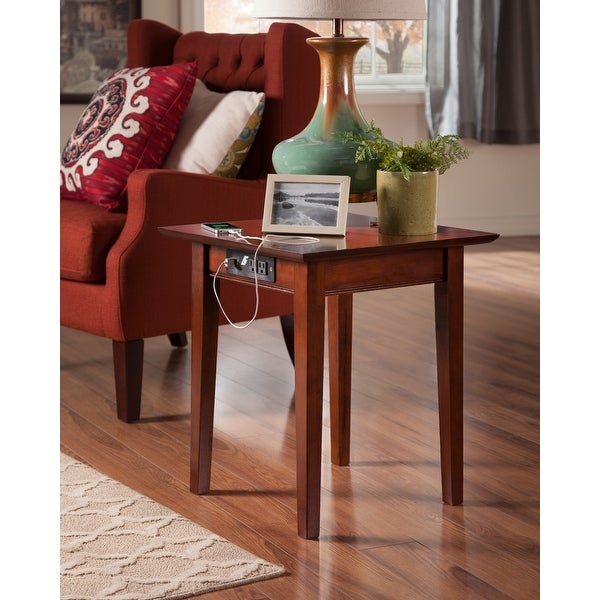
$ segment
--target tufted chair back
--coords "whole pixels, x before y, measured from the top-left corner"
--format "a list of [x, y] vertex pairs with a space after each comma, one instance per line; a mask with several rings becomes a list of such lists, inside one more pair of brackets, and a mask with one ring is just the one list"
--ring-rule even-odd
[[312, 116], [318, 99], [319, 77], [318, 55], [305, 42], [306, 37], [312, 33], [303, 27], [293, 24], [273, 23], [267, 33], [243, 34], [210, 33], [198, 31], [183, 34], [155, 21], [142, 19], [131, 23], [128, 34], [128, 66], [152, 66], [193, 61], [197, 62], [197, 75], [211, 90], [224, 93], [236, 90], [265, 92], [266, 98], [265, 110], [259, 132], [238, 176], [243, 179], [262, 179], [273, 170], [271, 159], [272, 150], [279, 141], [289, 138], [301, 131]]

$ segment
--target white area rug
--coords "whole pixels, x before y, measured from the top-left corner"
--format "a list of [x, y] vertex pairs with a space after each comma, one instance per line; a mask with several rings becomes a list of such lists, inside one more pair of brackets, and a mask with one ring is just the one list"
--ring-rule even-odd
[[61, 600], [175, 600], [282, 575], [285, 571], [282, 567], [266, 562], [116, 481], [61, 453]]

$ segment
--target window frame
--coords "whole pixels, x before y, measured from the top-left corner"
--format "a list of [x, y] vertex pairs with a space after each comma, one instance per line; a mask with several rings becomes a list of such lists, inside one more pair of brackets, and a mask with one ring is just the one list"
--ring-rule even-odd
[[[420, 92], [424, 92], [425, 86], [425, 77], [426, 29], [427, 25], [425, 21], [423, 28], [423, 68], [422, 72], [418, 74], [412, 73], [405, 73], [377, 74], [376, 70], [372, 64], [372, 73], [368, 75], [355, 73], [355, 87], [357, 91], [374, 94], [389, 93], [397, 94], [401, 92], [413, 95]], [[371, 35], [370, 37], [371, 47], [374, 47], [376, 39], [376, 31], [377, 21], [368, 22], [371, 27]], [[375, 61], [375, 53], [372, 49], [371, 54], [373, 64]]]
[[[427, 20], [423, 27], [423, 71], [419, 74], [401, 73], [377, 75], [364, 75], [355, 73], [354, 78], [355, 89], [359, 101], [366, 102], [370, 104], [409, 104], [423, 102], [425, 94], [425, 67]], [[207, 0], [194, 0], [193, 21], [195, 29], [204, 29], [205, 15], [204, 5]], [[257, 31], [264, 31], [273, 20], [258, 19]], [[371, 43], [375, 37], [376, 22], [370, 22], [371, 28]], [[370, 51], [374, 62], [375, 52]]]

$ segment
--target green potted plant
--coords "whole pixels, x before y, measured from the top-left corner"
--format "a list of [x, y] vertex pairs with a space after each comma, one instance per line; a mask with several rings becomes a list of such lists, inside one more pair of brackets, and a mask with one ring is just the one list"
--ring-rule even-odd
[[356, 144], [355, 162], [359, 163], [373, 160], [377, 160], [377, 199], [379, 228], [381, 233], [393, 235], [422, 235], [436, 233], [437, 227], [438, 177], [459, 161], [468, 157], [471, 152], [461, 142], [457, 135], [440, 135], [428, 140], [420, 140], [411, 145], [404, 145], [403, 141], [396, 143], [385, 138], [381, 130], [371, 122], [368, 128], [361, 132], [343, 132], [341, 135], [345, 142]]

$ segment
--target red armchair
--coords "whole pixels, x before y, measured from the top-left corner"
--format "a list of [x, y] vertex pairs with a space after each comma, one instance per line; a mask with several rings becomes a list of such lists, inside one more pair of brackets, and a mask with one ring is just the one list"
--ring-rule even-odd
[[[132, 22], [128, 30], [128, 66], [154, 66], [197, 60], [197, 76], [212, 90], [225, 93], [236, 89], [265, 92], [266, 102], [261, 127], [236, 180], [163, 169], [141, 169], [130, 174], [127, 185], [127, 214], [114, 213], [90, 203], [61, 198], [61, 325], [78, 329], [113, 340], [117, 416], [128, 423], [140, 418], [144, 338], [167, 334], [174, 346], [186, 344], [186, 332], [191, 329], [191, 255], [189, 245], [159, 234], [158, 226], [217, 220], [242, 220], [262, 217], [267, 172], [273, 172], [271, 153], [276, 144], [302, 130], [311, 118], [318, 98], [319, 66], [316, 54], [304, 41], [314, 33], [295, 24], [274, 23], [266, 34], [211, 34], [204, 32], [182, 33], [155, 21], [141, 19]], [[236, 321], [248, 320], [254, 309], [254, 287], [223, 281], [221, 295], [229, 316]], [[258, 318], [282, 316], [282, 325], [289, 324], [292, 311], [292, 296], [262, 289]]]

